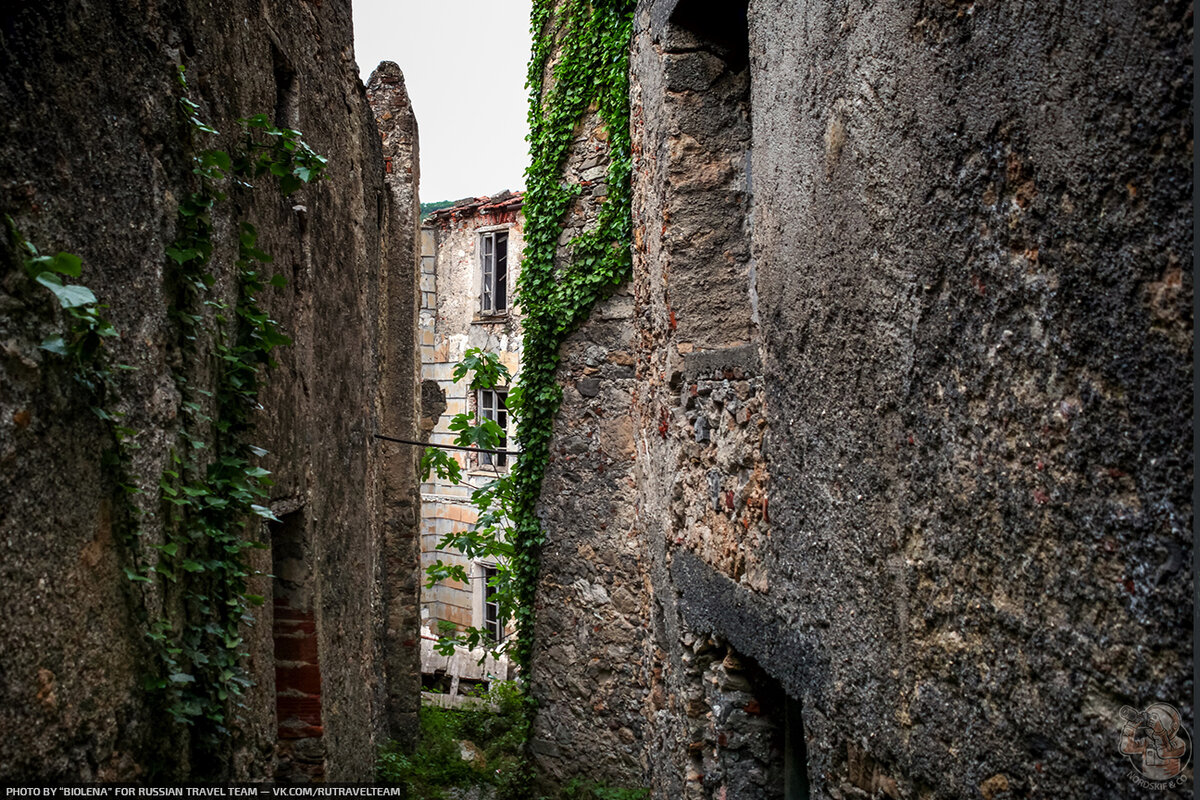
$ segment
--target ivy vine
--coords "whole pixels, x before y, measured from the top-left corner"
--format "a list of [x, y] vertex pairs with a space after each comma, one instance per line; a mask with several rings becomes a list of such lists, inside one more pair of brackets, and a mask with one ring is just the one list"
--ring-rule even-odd
[[[250, 610], [266, 600], [248, 591], [250, 578], [257, 573], [249, 563], [248, 550], [264, 547], [255, 534], [263, 518], [275, 520], [266, 503], [271, 474], [254, 462], [268, 452], [250, 442], [264, 368], [273, 366], [272, 349], [292, 343], [257, 300], [266, 286], [284, 287], [284, 277], [262, 274], [272, 257], [258, 247], [255, 226], [240, 220], [233, 303], [227, 302], [210, 267], [214, 252], [212, 211], [229, 197], [223, 186], [242, 193], [263, 177], [274, 179], [283, 197], [322, 177], [327, 160], [313, 151], [298, 131], [275, 126], [264, 113], [239, 120], [239, 147], [231, 151], [197, 147], [198, 137], [219, 135], [188, 96], [184, 68], [179, 65], [180, 107], [187, 121], [198, 188], [183, 199], [178, 208], [177, 238], [166, 250], [168, 280], [179, 289], [169, 315], [175, 320], [185, 356], [197, 374], [174, 371], [184, 413], [178, 443], [156, 487], [163, 507], [164, 540], [151, 545], [144, 527], [154, 512], [143, 503], [125, 502], [121, 538], [126, 546], [125, 576], [142, 589], [141, 606], [154, 666], [144, 682], [175, 721], [193, 728], [193, 753], [209, 762], [222, 760], [241, 696], [252, 683], [244, 665], [242, 626], [253, 622]], [[40, 348], [70, 361], [74, 379], [86, 389], [92, 410], [107, 425], [116, 446], [102, 460], [126, 500], [145, 491], [131, 469], [137, 431], [122, 424], [115, 372], [133, 367], [109, 364], [104, 340], [119, 336], [90, 287], [66, 281], [82, 277], [82, 258], [68, 252], [46, 255], [21, 235], [12, 217], [5, 218], [10, 244], [21, 255], [27, 276], [53, 294], [62, 312], [62, 331], [43, 340]]]
[[[509, 395], [522, 451], [514, 467], [511, 530], [514, 551], [508, 571], [517, 633], [513, 658], [528, 675], [533, 643], [534, 598], [543, 533], [535, 511], [549, 454], [553, 420], [561, 401], [561, 388], [555, 379], [559, 345], [588, 315], [592, 307], [631, 275], [631, 146], [628, 67], [634, 4], [629, 0], [534, 0], [531, 21], [534, 47], [528, 74], [531, 163], [526, 172], [525, 243], [517, 299], [523, 313], [522, 368], [516, 393]], [[569, 212], [582, 188], [563, 181], [563, 171], [580, 122], [595, 109], [609, 136], [608, 192], [592, 228], [570, 242], [566, 259], [559, 259], [559, 240]], [[542, 82], [549, 68], [549, 86]]]
[[263, 519], [276, 519], [265, 504], [271, 484], [270, 473], [255, 462], [268, 451], [249, 442], [264, 369], [273, 365], [272, 349], [292, 343], [257, 302], [265, 285], [285, 286], [283, 275], [267, 278], [262, 270], [272, 257], [257, 246], [257, 230], [248, 220], [239, 221], [234, 302], [225, 301], [209, 266], [213, 255], [213, 209], [228, 197], [223, 187], [249, 191], [260, 177], [274, 178], [283, 197], [321, 176], [327, 160], [313, 151], [297, 130], [276, 127], [264, 113], [239, 120], [241, 146], [231, 151], [196, 146], [201, 137], [218, 136], [218, 131], [200, 117], [200, 106], [188, 97], [185, 70], [179, 66], [180, 106], [188, 122], [198, 188], [179, 203], [176, 241], [166, 249], [169, 275], [180, 291], [173, 311], [185, 352], [200, 374], [175, 373], [184, 413], [179, 442], [158, 485], [164, 509], [165, 535], [154, 560], [126, 573], [132, 581], [157, 584], [163, 598], [161, 615], [148, 628], [158, 667], [146, 687], [161, 693], [173, 720], [195, 727], [193, 743], [199, 755], [218, 759], [251, 678], [246, 669], [242, 627], [253, 622], [252, 609], [266, 600], [248, 591], [250, 578], [257, 573], [249, 563], [248, 550], [267, 547], [255, 535]]

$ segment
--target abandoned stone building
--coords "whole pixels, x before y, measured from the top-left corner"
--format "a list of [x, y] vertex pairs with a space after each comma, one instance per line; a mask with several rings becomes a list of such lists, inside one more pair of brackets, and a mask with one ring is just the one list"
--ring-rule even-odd
[[[569, 273], [575, 238], [599, 223], [610, 163], [632, 158], [632, 276], [598, 303], [551, 363], [562, 391], [538, 510], [544, 532], [526, 685], [538, 705], [528, 749], [547, 788], [579, 778], [689, 799], [1143, 797], [1122, 748], [1123, 709], [1169, 703], [1191, 730], [1193, 554], [1192, 6], [1184, 1], [1044, 4], [637, 0], [629, 56], [632, 152], [614, 152], [598, 108], [589, 108], [557, 177], [573, 191], [554, 264]], [[422, 573], [447, 526], [473, 523], [456, 487], [417, 480], [419, 448], [376, 435], [446, 444], [448, 415], [472, 407], [501, 422], [503, 394], [469, 397], [450, 370], [469, 346], [499, 351], [515, 374], [523, 354], [513, 292], [523, 248], [533, 240], [532, 192], [466, 200], [419, 223], [417, 126], [400, 68], [385, 61], [363, 87], [354, 62], [349, 0], [294, 3], [115, 2], [11, 4], [0, 10], [0, 214], [0, 570], [0, 731], [0, 780], [371, 780], [380, 743], [414, 741], [424, 650], [439, 624], [488, 625], [487, 590], [445, 583], [421, 594]], [[539, 36], [558, 43], [568, 14], [552, 12]], [[470, 475], [511, 466], [462, 460]]]
[[[457, 435], [448, 427], [454, 415], [465, 412], [491, 419], [508, 431], [511, 427], [506, 401], [508, 386], [468, 393], [468, 377], [454, 381], [453, 370], [471, 348], [497, 354], [514, 377], [520, 372], [520, 316], [513, 304], [523, 243], [522, 194], [505, 191], [488, 197], [470, 198], [431, 213], [422, 223], [420, 346], [423, 389], [422, 428], [428, 431], [430, 444], [452, 445]], [[497, 564], [469, 560], [459, 552], [439, 547], [444, 535], [476, 524], [478, 511], [470, 501], [471, 490], [507, 472], [516, 454], [454, 451], [466, 480], [457, 485], [434, 475], [421, 486], [421, 569], [439, 560], [467, 567], [468, 584], [448, 578], [421, 590], [421, 618], [423, 644], [422, 671], [428, 683], [442, 684], [450, 697], [457, 696], [460, 680], [486, 685], [489, 675], [510, 677], [509, 659], [501, 655], [498, 661], [480, 652], [453, 659], [435, 654], [431, 644], [443, 625], [487, 630], [498, 645], [512, 630], [500, 617], [497, 603], [489, 601], [488, 581], [495, 573]]]
[[[513, 303], [522, 247], [521, 195], [505, 192], [489, 197], [474, 198], [431, 213], [422, 224], [421, 367], [421, 377], [431, 397], [443, 399], [424, 411], [423, 427], [430, 428], [430, 443], [451, 445], [456, 437], [448, 425], [454, 414], [469, 412], [495, 421], [503, 428], [510, 429], [504, 387], [468, 396], [467, 379], [453, 380], [453, 369], [472, 347], [497, 354], [514, 377], [520, 370], [520, 320]], [[439, 622], [492, 630], [498, 642], [504, 635], [494, 608], [487, 608], [485, 582], [492, 565], [464, 562], [460, 553], [440, 552], [438, 544], [447, 533], [475, 523], [477, 511], [470, 502], [471, 487], [508, 471], [510, 454], [454, 452], [468, 480], [457, 486], [434, 476], [422, 486], [421, 560], [422, 569], [440, 558], [469, 567], [470, 587], [444, 580], [421, 594], [421, 623], [436, 633]], [[433, 416], [445, 401], [441, 415]]]
[[[353, 58], [349, 0], [316, 3], [230, 2], [182, 2], [16, 3], [0, 8], [0, 102], [6, 110], [0, 149], [0, 211], [8, 217], [0, 257], [0, 651], [0, 781], [166, 780], [187, 777], [299, 780], [370, 780], [378, 746], [391, 738], [412, 741], [419, 699], [416, 454], [371, 438], [379, 430], [415, 430], [418, 225], [416, 128], [398, 69], [382, 66], [374, 91], [385, 131], [382, 141]], [[60, 311], [46, 277], [25, 241], [47, 257], [62, 251], [82, 258], [82, 274], [70, 259], [50, 260], [81, 285]], [[254, 135], [265, 129], [301, 131], [305, 143], [328, 161], [303, 168]], [[259, 485], [257, 526], [217, 528], [224, 503]], [[237, 165], [245, 141], [255, 141], [293, 185]], [[239, 363], [274, 325], [292, 344], [271, 351], [274, 369]], [[97, 355], [80, 336], [100, 313], [115, 329]], [[233, 496], [209, 492], [231, 464], [245, 471]], [[233, 551], [252, 544], [243, 561], [205, 543], [215, 536]], [[245, 618], [229, 617], [218, 602], [238, 607], [246, 599]], [[44, 349], [67, 324], [62, 346]], [[234, 665], [214, 675], [213, 662]]]
[[[1169, 703], [1192, 725], [1192, 235], [1191, 4], [829, 3], [639, 0], [630, 67], [633, 132], [633, 279], [600, 304], [561, 349], [557, 373], [564, 392], [541, 498], [544, 529], [530, 688], [539, 705], [531, 748], [551, 784], [582, 776], [653, 789], [653, 797], [724, 798], [1142, 797], [1120, 745], [1122, 707]], [[578, 183], [587, 146], [570, 152], [561, 179]], [[563, 31], [562, 15], [550, 15], [543, 37]], [[576, 140], [602, 128], [594, 114]], [[565, 237], [558, 261], [571, 269]]]

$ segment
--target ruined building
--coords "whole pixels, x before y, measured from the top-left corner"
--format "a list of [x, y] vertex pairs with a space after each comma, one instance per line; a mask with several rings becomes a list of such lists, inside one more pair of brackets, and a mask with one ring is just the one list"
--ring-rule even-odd
[[[530, 748], [544, 782], [594, 781], [651, 789], [655, 798], [1143, 797], [1122, 750], [1123, 708], [1171, 703], [1191, 729], [1192, 489], [1192, 11], [1188, 2], [829, 4], [639, 0], [629, 55], [632, 152], [616, 151], [596, 105], [573, 131], [558, 180], [571, 189], [555, 265], [574, 270], [572, 242], [599, 224], [610, 163], [632, 165], [632, 279], [610, 291], [549, 361], [563, 390], [539, 507], [544, 533], [528, 683], [538, 705]], [[0, 780], [370, 779], [378, 743], [412, 740], [420, 693], [420, 536], [462, 507], [444, 486], [417, 484], [418, 447], [374, 437], [441, 438], [435, 419], [448, 407], [501, 409], [497, 398], [466, 398], [447, 366], [474, 342], [518, 356], [511, 290], [522, 235], [534, 247], [533, 193], [468, 202], [417, 228], [417, 130], [399, 68], [385, 62], [363, 88], [354, 65], [348, 0], [15, 4], [0, 10], [0, 214], [0, 587], [0, 761]], [[445, 584], [428, 596], [429, 623], [486, 620], [486, 595]], [[555, 41], [574, 10], [622, 6], [560, 2], [539, 35]], [[500, 241], [509, 260], [503, 299], [496, 279]], [[445, 284], [471, 288], [452, 303]]]
[[[520, 372], [520, 316], [514, 302], [523, 244], [522, 194], [505, 191], [492, 196], [467, 199], [431, 213], [422, 224], [420, 336], [423, 405], [421, 426], [433, 444], [453, 445], [456, 435], [449, 427], [454, 415], [465, 412], [496, 421], [503, 429], [512, 430], [506, 400], [508, 386], [469, 393], [469, 376], [455, 382], [452, 371], [470, 348], [497, 354], [513, 376]], [[421, 488], [421, 569], [438, 561], [466, 567], [469, 583], [447, 579], [421, 591], [422, 671], [431, 688], [443, 689], [449, 697], [457, 697], [463, 679], [475, 685], [486, 684], [492, 675], [510, 678], [508, 658], [495, 659], [480, 652], [464, 652], [448, 658], [435, 653], [433, 646], [442, 626], [485, 629], [498, 644], [512, 631], [500, 618], [497, 604], [489, 601], [488, 580], [495, 574], [496, 564], [469, 560], [459, 552], [438, 547], [445, 535], [474, 526], [479, 512], [470, 501], [472, 489], [507, 473], [515, 457], [515, 453], [452, 452], [462, 468], [464, 480], [457, 485], [433, 475]]]
[[[691, 0], [638, 1], [630, 69], [633, 124], [633, 280], [598, 305], [562, 348], [557, 373], [564, 390], [539, 512], [545, 527], [530, 686], [539, 704], [531, 750], [550, 783], [580, 777], [653, 789], [653, 797], [705, 798], [1142, 797], [1120, 746], [1122, 705], [1174, 704], [1191, 728], [1192, 232], [1190, 4], [798, 4], [762, 0], [714, 5]], [[591, 115], [561, 171], [570, 185], [605, 141], [598, 117]], [[566, 235], [558, 259], [571, 267]], [[562, 30], [556, 14], [541, 36]]]
[[[0, 103], [6, 110], [0, 149], [0, 211], [13, 219], [0, 249], [0, 616], [0, 731], [0, 780], [86, 781], [207, 777], [366, 780], [373, 776], [377, 745], [392, 737], [411, 741], [419, 695], [417, 611], [417, 486], [413, 451], [372, 439], [377, 430], [416, 431], [417, 201], [416, 128], [397, 68], [384, 64], [373, 83], [383, 143], [354, 62], [349, 3], [185, 2], [15, 3], [0, 10]], [[24, 242], [48, 256], [66, 251], [82, 258], [81, 275], [69, 259], [52, 262], [99, 298], [99, 311], [116, 330], [96, 357], [88, 341], [61, 356], [84, 321], [59, 307]], [[218, 530], [212, 520], [251, 483], [264, 487], [255, 526]], [[228, 652], [245, 664], [240, 708], [215, 698], [210, 664]], [[328, 157], [322, 176], [270, 148], [298, 128], [313, 152]], [[238, 586], [243, 569], [253, 572], [229, 602], [248, 605], [254, 623], [241, 627], [209, 593]], [[269, 351], [277, 366], [241, 361], [274, 326], [292, 342]], [[283, 160], [280, 179], [237, 163], [245, 152]], [[208, 491], [230, 464], [246, 471], [233, 494]], [[242, 566], [226, 554], [253, 541]], [[224, 550], [205, 541], [234, 529]], [[249, 407], [245, 424], [228, 412]], [[224, 714], [223, 733], [207, 715]]]
[[[424, 409], [423, 427], [430, 429], [430, 442], [449, 446], [456, 439], [448, 424], [454, 415], [465, 412], [492, 419], [508, 430], [506, 386], [468, 396], [467, 379], [453, 380], [453, 369], [472, 347], [497, 354], [514, 377], [520, 370], [520, 316], [513, 303], [522, 247], [521, 195], [506, 192], [490, 197], [475, 198], [432, 212], [422, 224], [421, 375], [426, 393], [441, 400]], [[510, 454], [454, 452], [468, 481], [456, 486], [434, 475], [422, 488], [421, 567], [440, 559], [459, 564], [462, 555], [439, 552], [438, 544], [444, 535], [475, 523], [477, 512], [469, 500], [471, 487], [508, 471]], [[421, 593], [422, 623], [436, 633], [440, 621], [463, 627], [494, 628], [497, 639], [504, 638], [494, 615], [485, 612], [484, 571], [489, 565], [464, 563], [473, 585], [461, 586], [445, 581]]]

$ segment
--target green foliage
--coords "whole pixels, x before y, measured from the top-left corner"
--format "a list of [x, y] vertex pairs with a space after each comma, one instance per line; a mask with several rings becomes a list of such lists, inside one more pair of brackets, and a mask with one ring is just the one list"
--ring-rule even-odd
[[76, 378], [94, 391], [99, 391], [107, 385], [111, 374], [102, 363], [102, 350], [104, 339], [118, 336], [117, 331], [101, 313], [106, 306], [100, 305], [94, 293], [84, 285], [64, 283], [63, 277], [80, 278], [82, 274], [82, 258], [70, 253], [60, 252], [52, 256], [41, 255], [35, 245], [21, 235], [11, 217], [5, 217], [11, 243], [17, 251], [23, 254], [23, 264], [26, 274], [38, 284], [50, 291], [63, 313], [66, 324], [62, 333], [47, 337], [40, 345], [41, 349], [71, 359], [74, 364]]
[[[496, 787], [497, 800], [527, 800], [528, 767], [523, 750], [528, 724], [524, 710], [526, 698], [515, 682], [492, 681], [489, 691], [480, 696], [485, 705], [468, 709], [447, 709], [425, 706], [420, 711], [421, 737], [416, 753], [406, 754], [393, 744], [382, 748], [378, 763], [378, 777], [381, 782], [406, 785], [410, 800], [440, 800], [447, 797], [446, 789], [485, 785]], [[482, 752], [482, 760], [473, 763], [463, 759], [459, 741], [469, 741]]]
[[[250, 443], [264, 367], [272, 366], [271, 350], [291, 343], [257, 301], [265, 285], [283, 286], [282, 276], [266, 277], [262, 269], [272, 258], [258, 247], [256, 228], [246, 220], [238, 222], [238, 254], [232, 303], [209, 268], [214, 253], [212, 211], [227, 198], [225, 187], [240, 193], [254, 188], [252, 181], [270, 175], [283, 197], [321, 176], [326, 160], [312, 151], [297, 131], [274, 127], [264, 114], [241, 119], [240, 147], [231, 151], [197, 147], [192, 163], [198, 187], [179, 203], [176, 240], [166, 249], [168, 276], [180, 289], [172, 312], [188, 362], [201, 368], [200, 376], [177, 372], [175, 378], [183, 399], [183, 421], [169, 467], [158, 481], [167, 538], [125, 572], [130, 581], [162, 596], [163, 614], [149, 624], [148, 636], [157, 664], [145, 687], [158, 693], [173, 721], [191, 726], [200, 752], [217, 759], [228, 738], [230, 722], [252, 682], [244, 666], [243, 626], [253, 622], [252, 610], [266, 599], [249, 592], [249, 581], [256, 573], [249, 563], [249, 551], [263, 546], [256, 537], [262, 519], [276, 519], [265, 504], [271, 484], [270, 473], [255, 463], [267, 451]], [[179, 101], [193, 139], [219, 133], [201, 118], [199, 106], [185, 95]], [[186, 94], [187, 83], [182, 65], [178, 79]]]
[[[573, 780], [551, 797], [534, 795], [535, 773], [525, 751], [529, 728], [529, 699], [518, 682], [492, 681], [489, 690], [478, 695], [485, 703], [474, 708], [453, 709], [425, 706], [420, 709], [420, 742], [415, 753], [406, 753], [393, 743], [381, 748], [377, 769], [378, 779], [384, 783], [405, 785], [410, 800], [443, 800], [449, 796], [448, 789], [463, 790], [473, 786], [492, 786], [498, 800], [647, 800], [650, 790], [613, 788], [597, 782]], [[472, 762], [462, 758], [462, 741], [468, 741], [482, 752], [482, 759]]]
[[568, 782], [562, 789], [559, 796], [559, 800], [647, 800], [650, 796], [650, 790], [645, 788], [635, 789], [611, 787], [605, 784], [591, 781], [583, 781], [576, 778]]
[[420, 215], [423, 220], [434, 211], [453, 206], [456, 201], [448, 200], [443, 201], [439, 201], [423, 203], [420, 204]]
[[[509, 515], [514, 553], [510, 564], [512, 601], [518, 630], [514, 658], [522, 669], [528, 669], [532, 643], [533, 599], [538, 573], [538, 554], [544, 539], [535, 510], [548, 457], [553, 420], [562, 396], [555, 378], [559, 345], [587, 316], [592, 306], [630, 276], [632, 231], [630, 182], [631, 160], [628, 65], [634, 2], [627, 0], [534, 0], [531, 24], [535, 46], [528, 73], [531, 163], [526, 173], [525, 242], [517, 300], [523, 311], [522, 371], [517, 389], [509, 395], [509, 409], [518, 419], [517, 436], [523, 449], [512, 471]], [[594, 107], [608, 132], [610, 162], [607, 179], [609, 194], [599, 209], [595, 226], [572, 241], [566, 263], [556, 263], [559, 236], [581, 188], [563, 183], [562, 172], [579, 124]], [[553, 66], [550, 87], [542, 84], [555, 44], [561, 49]]]
[[[496, 564], [497, 574], [488, 582], [495, 590], [491, 600], [497, 603], [501, 622], [506, 623], [515, 613], [516, 596], [510, 566], [513, 550], [509, 540], [509, 517], [513, 494], [511, 476], [494, 468], [495, 478], [472, 488], [471, 501], [477, 512], [477, 521], [471, 529], [448, 533], [439, 543], [439, 549], [453, 548], [468, 558]], [[463, 361], [456, 365], [452, 374], [456, 382], [470, 375], [469, 392], [506, 385], [513, 378], [497, 354], [472, 348], [465, 353]], [[505, 431], [494, 421], [472, 412], [461, 412], [452, 418], [448, 428], [457, 434], [454, 442], [457, 446], [496, 450], [504, 446]], [[450, 656], [457, 647], [475, 648], [483, 645], [497, 655], [508, 644], [492, 642], [486, 629], [471, 627], [460, 633], [455, 626], [439, 627], [439, 640], [434, 648], [440, 653]], [[421, 461], [421, 480], [428, 480], [431, 473], [456, 485], [465, 482], [458, 461], [445, 451], [435, 447], [427, 447]], [[447, 564], [440, 559], [426, 568], [427, 588], [447, 579], [468, 582], [470, 578], [463, 566]]]

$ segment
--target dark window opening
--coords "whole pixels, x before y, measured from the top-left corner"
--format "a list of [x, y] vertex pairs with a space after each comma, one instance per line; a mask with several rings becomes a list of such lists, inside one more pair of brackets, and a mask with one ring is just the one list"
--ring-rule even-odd
[[507, 311], [507, 245], [508, 235], [506, 231], [494, 231], [481, 234], [481, 260], [482, 272], [481, 311], [485, 314], [499, 314]]
[[784, 778], [784, 800], [810, 800], [810, 789], [808, 775], [808, 755], [800, 702], [785, 695], [784, 707], [785, 715]]
[[495, 598], [497, 588], [492, 584], [498, 573], [497, 568], [490, 566], [482, 566], [484, 603], [483, 627], [487, 632], [488, 638], [495, 643], [501, 642], [504, 637], [504, 629], [500, 614], [499, 605]]
[[[508, 415], [506, 401], [506, 391], [500, 390], [480, 390], [478, 398], [479, 417], [495, 422], [504, 432], [500, 439], [496, 449], [502, 451], [507, 450], [507, 435]], [[508, 467], [508, 456], [506, 452], [493, 453], [479, 452], [479, 462], [481, 466]]]
[[748, 0], [681, 0], [670, 18], [671, 23], [696, 35], [724, 59], [732, 71], [740, 71], [748, 64], [749, 56], [748, 29]]

